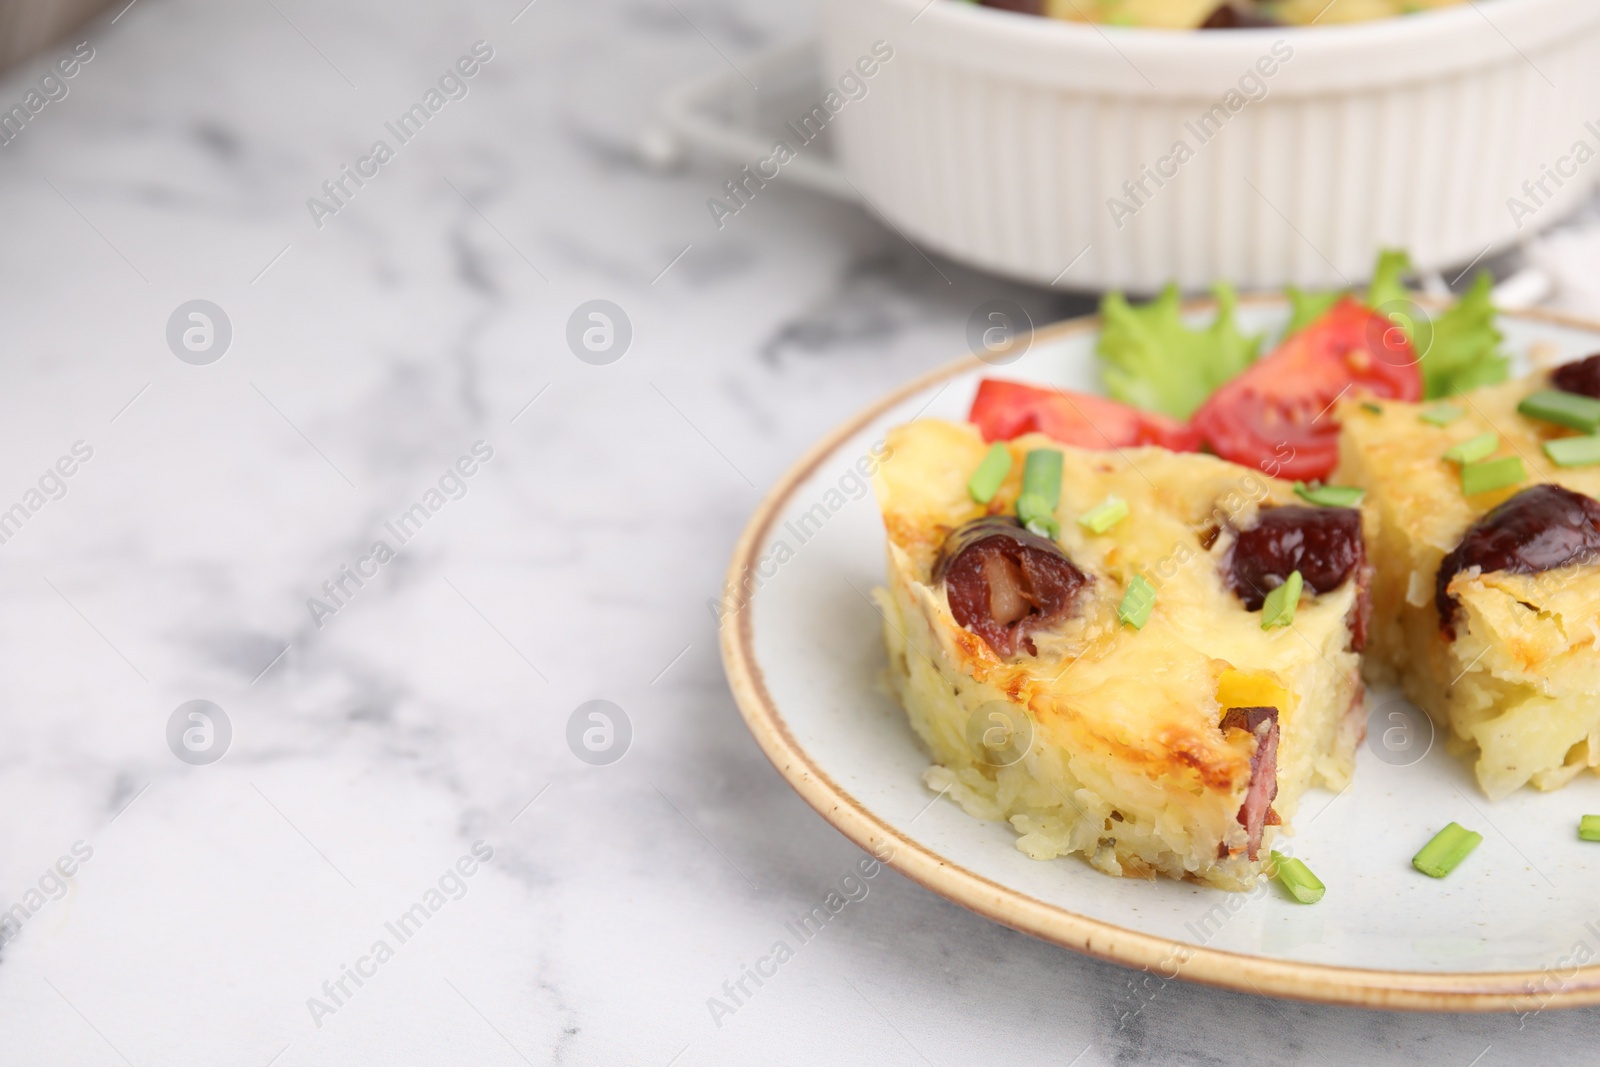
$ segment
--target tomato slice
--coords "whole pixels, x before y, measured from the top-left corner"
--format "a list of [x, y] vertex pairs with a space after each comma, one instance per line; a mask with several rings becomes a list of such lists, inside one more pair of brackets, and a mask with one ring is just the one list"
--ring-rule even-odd
[[1405, 332], [1389, 318], [1347, 296], [1308, 327], [1287, 338], [1276, 350], [1218, 389], [1194, 415], [1192, 421], [1216, 455], [1277, 477], [1302, 480], [1327, 478], [1337, 465], [1338, 424], [1332, 408], [1339, 399], [1364, 396], [1411, 401], [1422, 399], [1423, 383], [1418, 357]]
[[985, 441], [1008, 440], [1029, 432], [1040, 432], [1060, 442], [1082, 448], [1100, 450], [1147, 445], [1161, 446], [1174, 451], [1197, 451], [1202, 443], [1199, 433], [1187, 425], [1163, 415], [1146, 412], [1100, 396], [1050, 388], [1037, 388], [1010, 381], [982, 379], [968, 417], [979, 428]]

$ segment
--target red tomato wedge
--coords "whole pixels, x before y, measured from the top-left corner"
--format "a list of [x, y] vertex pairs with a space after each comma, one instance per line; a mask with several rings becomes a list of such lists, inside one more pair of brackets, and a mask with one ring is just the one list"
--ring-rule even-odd
[[1415, 402], [1423, 396], [1423, 382], [1417, 354], [1404, 331], [1389, 318], [1347, 297], [1309, 326], [1289, 337], [1276, 349], [1217, 390], [1193, 416], [1192, 423], [1216, 455], [1280, 478], [1302, 480], [1325, 479], [1337, 466], [1338, 425], [1333, 409], [1337, 400], [1364, 396]]
[[1199, 433], [1186, 424], [1157, 413], [1146, 412], [1100, 396], [1050, 388], [1039, 388], [1002, 380], [982, 379], [967, 419], [978, 426], [985, 441], [1009, 440], [1029, 432], [1040, 432], [1060, 442], [1082, 448], [1100, 450], [1147, 445], [1161, 446], [1174, 451], [1197, 451], [1202, 443]]

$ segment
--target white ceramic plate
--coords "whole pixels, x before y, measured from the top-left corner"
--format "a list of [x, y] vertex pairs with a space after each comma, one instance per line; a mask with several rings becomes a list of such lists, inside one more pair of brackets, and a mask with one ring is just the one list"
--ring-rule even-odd
[[[1600, 778], [1589, 774], [1551, 795], [1526, 790], [1492, 805], [1415, 709], [1392, 693], [1369, 693], [1369, 730], [1352, 787], [1344, 793], [1308, 792], [1296, 819], [1295, 847], [1329, 888], [1318, 905], [1298, 905], [1271, 883], [1239, 895], [1184, 883], [1110, 878], [1073, 856], [1039, 863], [1017, 851], [1009, 825], [976, 820], [922, 785], [929, 760], [883, 683], [881, 619], [867, 594], [883, 581], [884, 535], [875, 502], [854, 467], [889, 427], [923, 415], [961, 420], [984, 374], [1093, 391], [1092, 352], [1098, 320], [1084, 318], [1039, 332], [1025, 357], [998, 370], [970, 358], [909, 385], [830, 434], [784, 477], [756, 510], [735, 551], [724, 596], [723, 655], [733, 692], [758, 743], [798, 792], [843, 833], [922, 885], [991, 919], [1063, 946], [1151, 971], [1157, 981], [1179, 977], [1249, 992], [1329, 1002], [1424, 1010], [1518, 1010], [1600, 1003], [1600, 846], [1576, 839], [1578, 816], [1600, 811]], [[1600, 350], [1600, 327], [1532, 312], [1502, 315], [1508, 348], [1523, 359], [1539, 344], [1568, 359]], [[1409, 860], [1437, 829], [1453, 820], [1484, 833], [1484, 844], [1450, 876], [1436, 881], [1414, 872]], [[1280, 330], [1288, 312], [1280, 300], [1246, 301], [1239, 316], [1250, 331]]]

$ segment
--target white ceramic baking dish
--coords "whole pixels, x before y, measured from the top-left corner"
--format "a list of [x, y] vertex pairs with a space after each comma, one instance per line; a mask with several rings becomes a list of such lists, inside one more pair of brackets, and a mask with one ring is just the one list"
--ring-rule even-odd
[[842, 94], [826, 109], [836, 153], [850, 187], [910, 237], [939, 252], [1013, 277], [1070, 288], [1154, 290], [1172, 278], [1193, 289], [1226, 277], [1245, 287], [1352, 284], [1366, 277], [1379, 247], [1404, 246], [1421, 268], [1459, 267], [1535, 233], [1583, 199], [1599, 178], [1600, 106], [1600, 4], [1592, 0], [1493, 0], [1422, 14], [1349, 26], [1184, 33], [1068, 23], [945, 0], [822, 0], [822, 89], [833, 88], [866, 57], [892, 49], [854, 100]]

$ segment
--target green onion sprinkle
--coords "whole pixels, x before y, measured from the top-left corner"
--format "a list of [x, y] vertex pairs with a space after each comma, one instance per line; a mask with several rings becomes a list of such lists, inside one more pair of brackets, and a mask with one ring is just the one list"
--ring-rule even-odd
[[1460, 464], [1474, 463], [1486, 459], [1496, 451], [1500, 442], [1499, 434], [1489, 431], [1458, 442], [1443, 453], [1444, 460]]
[[1298, 602], [1303, 590], [1303, 575], [1297, 570], [1290, 574], [1283, 584], [1272, 590], [1266, 595], [1262, 610], [1263, 616], [1261, 626], [1262, 630], [1288, 626], [1293, 622]]
[[1130, 511], [1129, 506], [1126, 501], [1115, 496], [1110, 496], [1101, 504], [1079, 516], [1078, 520], [1079, 524], [1097, 535], [1105, 533], [1128, 516]]
[[1118, 615], [1121, 622], [1141, 630], [1150, 618], [1156, 598], [1156, 590], [1142, 575], [1135, 575], [1129, 583], [1118, 608]]
[[1593, 433], [1600, 429], [1600, 400], [1577, 394], [1553, 390], [1544, 390], [1527, 396], [1518, 406], [1518, 412], [1530, 418], [1557, 424], [1586, 433]]
[[1009, 447], [1003, 442], [994, 442], [969, 479], [967, 488], [970, 496], [977, 503], [988, 504], [996, 494], [1010, 472], [1012, 461]]
[[1349, 486], [1327, 485], [1309, 487], [1303, 482], [1298, 481], [1294, 483], [1294, 492], [1303, 499], [1318, 506], [1340, 508], [1348, 508], [1357, 506], [1365, 496], [1365, 490], [1358, 487]]
[[1031, 532], [1054, 539], [1060, 536], [1060, 526], [1054, 515], [1060, 498], [1064, 454], [1054, 449], [1038, 449], [1029, 452], [1025, 458], [1020, 496], [1017, 501], [1017, 517]]
[[1461, 468], [1461, 481], [1463, 492], [1469, 496], [1493, 491], [1521, 483], [1527, 477], [1522, 459], [1518, 455], [1482, 462], [1469, 462]]
[[1439, 427], [1446, 426], [1460, 418], [1465, 414], [1464, 409], [1454, 405], [1441, 403], [1430, 406], [1422, 411], [1419, 416], [1423, 421]]
[[1412, 863], [1417, 870], [1433, 878], [1443, 878], [1452, 872], [1483, 840], [1482, 835], [1465, 829], [1456, 822], [1452, 822], [1434, 836], [1414, 857]]
[[1543, 449], [1546, 455], [1552, 462], [1561, 467], [1580, 467], [1600, 464], [1600, 435], [1580, 435], [1554, 439], [1544, 442]]
[[1275, 850], [1270, 853], [1275, 868], [1277, 879], [1296, 900], [1304, 905], [1319, 902], [1325, 894], [1325, 886], [1301, 860], [1287, 856]]

